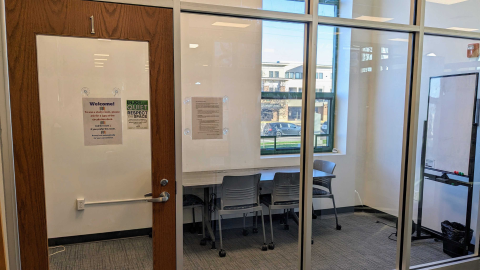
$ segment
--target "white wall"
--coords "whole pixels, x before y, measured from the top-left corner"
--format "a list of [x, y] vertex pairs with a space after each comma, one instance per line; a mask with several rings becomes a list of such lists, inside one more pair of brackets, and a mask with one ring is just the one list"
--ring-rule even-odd
[[[376, 52], [373, 57], [373, 70], [369, 75], [368, 100], [366, 105], [367, 117], [366, 129], [365, 174], [364, 182], [365, 204], [381, 211], [397, 216], [398, 210], [402, 152], [406, 83], [407, 73], [407, 42], [397, 40], [400, 39], [408, 39], [408, 34], [371, 31], [372, 44]], [[389, 50], [386, 54], [381, 54], [382, 47]], [[381, 55], [389, 58], [380, 60]]]
[[[151, 204], [146, 202], [107, 204], [86, 206], [84, 211], [76, 211], [76, 198], [84, 198], [87, 202], [142, 198], [145, 193], [151, 192], [151, 173], [150, 130], [127, 130], [126, 99], [149, 100], [148, 42], [117, 41], [64, 37], [38, 36], [37, 41], [43, 151], [48, 238], [50, 238], [143, 228], [151, 227]], [[123, 145], [84, 146], [83, 129], [82, 88], [88, 87], [90, 91], [88, 98], [113, 97], [113, 88], [119, 88], [117, 96], [122, 99]], [[104, 62], [104, 68], [96, 68], [94, 62]], [[106, 54], [109, 56], [97, 56], [93, 54]]]

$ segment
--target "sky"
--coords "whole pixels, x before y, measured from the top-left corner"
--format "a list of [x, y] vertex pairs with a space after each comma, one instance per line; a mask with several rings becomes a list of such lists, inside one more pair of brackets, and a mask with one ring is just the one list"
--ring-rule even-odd
[[[304, 38], [304, 24], [300, 23], [292, 23], [272, 21], [263, 21], [262, 36], [262, 62], [303, 62]], [[326, 26], [318, 26], [318, 39], [317, 64], [331, 65], [333, 57], [333, 49], [334, 27]], [[305, 9], [305, 2], [286, 0], [263, 0], [263, 10], [279, 11], [304, 14]], [[319, 5], [319, 13], [325, 16], [334, 16], [334, 6], [330, 5]]]

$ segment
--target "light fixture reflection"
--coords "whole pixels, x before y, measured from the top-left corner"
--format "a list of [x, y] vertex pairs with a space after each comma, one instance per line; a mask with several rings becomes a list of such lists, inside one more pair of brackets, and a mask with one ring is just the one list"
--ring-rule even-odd
[[249, 26], [251, 24], [242, 24], [236, 23], [220, 22], [216, 22], [211, 25], [217, 26], [232, 27], [241, 28], [245, 28]]
[[361, 20], [369, 21], [380, 22], [386, 22], [394, 19], [392, 18], [377, 17], [371, 16], [361, 16], [354, 19]]

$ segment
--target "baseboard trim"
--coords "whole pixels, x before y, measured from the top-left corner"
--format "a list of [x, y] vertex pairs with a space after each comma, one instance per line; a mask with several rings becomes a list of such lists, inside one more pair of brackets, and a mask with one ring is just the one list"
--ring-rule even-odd
[[398, 218], [395, 216], [379, 210], [365, 205], [358, 205], [354, 206], [354, 212], [364, 212], [374, 214], [378, 217], [394, 223], [396, 224]]
[[[334, 215], [334, 210], [333, 208], [329, 208], [327, 209], [322, 209], [316, 210], [314, 211], [317, 216], [328, 215]], [[337, 214], [351, 213], [355, 212], [355, 206], [351, 206], [347, 207], [337, 207]]]
[[108, 240], [140, 236], [148, 235], [152, 232], [152, 228], [144, 228], [142, 229], [137, 229], [121, 231], [109, 232], [92, 234], [84, 235], [70, 236], [66, 237], [52, 238], [48, 239], [48, 247], [63, 245], [82, 243], [89, 242]]

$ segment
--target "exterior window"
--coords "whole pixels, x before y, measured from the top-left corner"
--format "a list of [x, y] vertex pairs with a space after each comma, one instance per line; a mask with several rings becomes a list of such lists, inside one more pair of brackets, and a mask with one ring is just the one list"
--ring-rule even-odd
[[[301, 92], [262, 92], [261, 107], [261, 119], [262, 123], [261, 134], [261, 155], [267, 155], [280, 154], [299, 153], [300, 149], [301, 122], [302, 110], [301, 104], [302, 100], [302, 93]], [[335, 93], [317, 92], [315, 102], [314, 135], [314, 152], [325, 152], [332, 151], [333, 147], [332, 143], [333, 135], [331, 123], [333, 121], [332, 106]], [[293, 87], [288, 90], [297, 89]]]
[[[303, 107], [302, 109], [303, 67], [301, 55], [296, 59], [282, 60], [283, 54], [279, 54], [274, 57], [267, 55], [262, 60], [262, 69], [270, 77], [262, 79], [261, 94], [260, 150], [260, 155], [296, 154], [300, 152]], [[333, 148], [334, 134], [333, 130], [335, 101], [335, 91], [329, 90], [336, 87], [329, 74], [335, 71], [335, 52], [337, 37], [330, 29], [328, 32], [322, 31], [318, 33], [323, 33], [318, 42], [322, 43], [322, 47], [327, 47], [335, 49], [328, 53], [323, 53], [312, 76], [319, 80], [316, 86], [310, 90], [315, 91], [314, 136], [314, 152], [331, 152]], [[295, 51], [300, 51], [302, 47], [297, 47]], [[298, 27], [299, 32], [304, 30]]]

